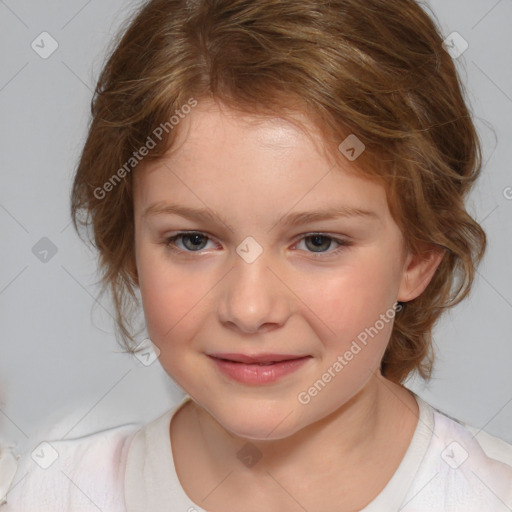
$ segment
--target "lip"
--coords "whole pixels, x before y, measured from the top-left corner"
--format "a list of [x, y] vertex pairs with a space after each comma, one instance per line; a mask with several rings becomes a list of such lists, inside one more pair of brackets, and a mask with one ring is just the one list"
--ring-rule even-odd
[[[247, 356], [240, 354], [223, 354], [221, 359], [217, 353], [216, 355], [209, 355], [210, 358], [221, 372], [229, 378], [242, 383], [258, 385], [273, 383], [296, 371], [306, 363], [312, 356], [306, 356], [267, 354], [261, 354], [257, 356]], [[234, 358], [240, 359], [251, 360], [250, 362], [236, 362]], [[268, 363], [277, 360], [272, 358], [278, 358], [277, 361], [270, 364], [262, 365], [258, 364], [259, 362]]]
[[255, 363], [278, 362], [308, 357], [308, 355], [285, 354], [265, 353], [254, 355], [249, 355], [237, 353], [214, 353], [207, 355], [218, 359], [222, 359], [234, 362], [246, 363], [247, 364]]

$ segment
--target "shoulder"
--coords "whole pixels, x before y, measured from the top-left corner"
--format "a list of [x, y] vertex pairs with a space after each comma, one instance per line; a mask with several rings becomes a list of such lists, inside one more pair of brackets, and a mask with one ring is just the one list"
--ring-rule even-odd
[[509, 466], [512, 467], [512, 444], [508, 443], [505, 441], [484, 431], [469, 425], [462, 423], [464, 427], [474, 438], [479, 444], [484, 452], [489, 458], [500, 461]]
[[436, 510], [448, 512], [456, 511], [473, 512], [485, 510], [496, 512], [509, 510], [512, 505], [512, 445], [503, 440], [470, 426], [451, 417], [427, 404], [432, 412], [432, 436], [427, 450], [409, 493], [410, 507], [403, 510]]
[[131, 424], [109, 429], [74, 439], [41, 442], [22, 457], [7, 496], [6, 511], [11, 512], [64, 512], [78, 510], [83, 511], [124, 512], [124, 470], [130, 442], [140, 426]]
[[0, 445], [0, 509], [6, 502], [6, 496], [12, 483], [13, 482], [17, 467], [17, 457], [15, 454], [15, 450], [14, 446], [4, 446]]
[[477, 463], [491, 465], [495, 470], [503, 472], [507, 476], [512, 477], [512, 445], [506, 441], [458, 420], [442, 412], [437, 409], [433, 408], [434, 414], [434, 433], [438, 443], [442, 442], [448, 443], [447, 448], [453, 443], [453, 450], [458, 449], [458, 444], [462, 448], [461, 453], [464, 459], [460, 461], [461, 465], [467, 461], [471, 463]]

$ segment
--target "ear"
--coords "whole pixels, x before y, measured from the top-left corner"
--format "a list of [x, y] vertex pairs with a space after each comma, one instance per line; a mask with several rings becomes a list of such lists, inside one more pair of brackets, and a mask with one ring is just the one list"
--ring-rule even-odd
[[446, 249], [438, 246], [429, 245], [425, 245], [421, 252], [415, 254], [409, 253], [406, 258], [403, 270], [402, 279], [398, 293], [397, 301], [402, 302], [408, 302], [420, 296], [429, 284], [444, 256]]

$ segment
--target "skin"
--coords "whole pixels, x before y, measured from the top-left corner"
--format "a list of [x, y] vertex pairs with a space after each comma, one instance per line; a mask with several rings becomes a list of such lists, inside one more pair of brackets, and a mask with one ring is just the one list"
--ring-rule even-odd
[[[201, 102], [180, 124], [175, 146], [162, 160], [148, 163], [134, 174], [135, 246], [137, 274], [149, 336], [160, 351], [160, 362], [172, 379], [193, 398], [175, 414], [169, 430], [178, 475], [187, 495], [200, 506], [214, 512], [237, 510], [354, 510], [364, 507], [381, 491], [396, 470], [410, 442], [418, 420], [418, 406], [410, 392], [380, 375], [379, 365], [391, 333], [392, 320], [307, 404], [299, 403], [298, 394], [308, 390], [349, 347], [354, 339], [396, 303], [414, 299], [425, 289], [443, 256], [431, 250], [425, 258], [405, 252], [402, 234], [390, 214], [383, 186], [349, 172], [350, 161], [334, 165], [322, 150], [322, 140], [305, 118], [297, 114], [309, 129], [305, 132], [284, 119], [243, 115], [217, 103]], [[232, 381], [220, 372], [206, 354], [215, 352], [300, 354], [313, 356], [299, 370], [272, 384], [248, 385]], [[379, 218], [349, 217], [318, 221], [291, 227], [280, 221], [285, 214], [333, 207], [371, 209]], [[215, 214], [212, 221], [192, 220], [168, 213], [143, 216], [147, 208], [159, 202], [209, 209]], [[235, 250], [250, 235], [264, 251], [249, 264]], [[241, 463], [236, 454], [248, 441], [262, 457], [252, 468]], [[181, 231], [199, 231], [206, 235], [197, 242], [181, 237], [166, 247], [167, 239]], [[306, 235], [320, 232], [326, 237], [318, 249]], [[333, 239], [348, 241], [351, 245], [339, 246]]]

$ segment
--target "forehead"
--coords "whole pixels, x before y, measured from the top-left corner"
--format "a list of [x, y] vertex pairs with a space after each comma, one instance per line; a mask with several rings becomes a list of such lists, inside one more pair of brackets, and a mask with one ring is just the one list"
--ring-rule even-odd
[[150, 162], [134, 173], [136, 201], [147, 207], [148, 203], [162, 202], [169, 198], [196, 203], [215, 204], [225, 210], [230, 206], [289, 209], [300, 200], [302, 207], [330, 202], [332, 207], [334, 201], [343, 206], [362, 209], [371, 206], [384, 211], [386, 207], [385, 193], [382, 186], [358, 174], [347, 159], [341, 159], [342, 166], [327, 155], [323, 139], [316, 128], [303, 114], [297, 113], [291, 120], [239, 112], [211, 102], [200, 103], [180, 122], [172, 148], [159, 160]]
[[277, 115], [261, 114], [233, 109], [222, 103], [211, 100], [203, 100], [180, 123], [177, 127], [176, 138], [167, 156], [186, 149], [194, 150], [198, 147], [202, 150], [207, 150], [212, 145], [208, 143], [213, 139], [229, 142], [228, 146], [244, 146], [248, 148], [256, 145], [263, 149], [297, 151], [298, 146], [304, 146], [304, 141], [308, 141], [307, 147], [314, 147], [318, 152], [322, 152], [324, 142], [316, 127], [307, 116], [300, 111], [289, 112], [286, 118]]

